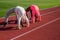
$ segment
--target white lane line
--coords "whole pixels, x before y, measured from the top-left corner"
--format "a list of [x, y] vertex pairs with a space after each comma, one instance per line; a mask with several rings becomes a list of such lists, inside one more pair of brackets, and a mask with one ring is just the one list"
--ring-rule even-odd
[[60, 19], [60, 17], [59, 17], [55, 19], [42, 25], [35, 28], [31, 30], [19, 35], [12, 38], [9, 40], [14, 40], [21, 37], [30, 33], [40, 28], [52, 23]]
[[55, 11], [48, 12], [45, 14], [40, 15], [42, 16], [53, 13], [59, 11], [60, 11], [60, 10], [57, 10]]
[[60, 7], [60, 6], [52, 6], [54, 7], [45, 8], [40, 10], [48, 10], [49, 9], [56, 8]]

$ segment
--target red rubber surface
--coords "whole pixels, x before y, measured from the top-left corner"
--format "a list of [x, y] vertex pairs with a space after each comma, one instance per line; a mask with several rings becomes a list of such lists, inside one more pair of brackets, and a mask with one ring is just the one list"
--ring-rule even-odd
[[[33, 24], [30, 24], [30, 27], [22, 27], [22, 29], [20, 30], [15, 29], [17, 28], [13, 28], [18, 25], [16, 24], [14, 24], [14, 22], [10, 24], [9, 24], [3, 29], [4, 28], [0, 28], [0, 40], [11, 40], [11, 39], [20, 35], [33, 29], [37, 27], [45, 24], [59, 17], [60, 17], [60, 6], [58, 7], [51, 8], [44, 10], [42, 10], [40, 11], [42, 16], [42, 21], [41, 22], [37, 22]], [[42, 27], [32, 32], [17, 38], [17, 39], [14, 40], [60, 40], [60, 19], [52, 23]], [[0, 18], [0, 24], [3, 24], [4, 18]], [[11, 17], [10, 16], [9, 21], [14, 20], [15, 20], [15, 17]], [[47, 15], [44, 15], [45, 14]], [[1, 26], [0, 25], [0, 27], [1, 27]]]

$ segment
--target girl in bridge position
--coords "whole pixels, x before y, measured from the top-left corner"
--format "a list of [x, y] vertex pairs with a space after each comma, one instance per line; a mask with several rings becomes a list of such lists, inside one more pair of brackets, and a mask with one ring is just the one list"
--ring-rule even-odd
[[15, 13], [16, 15], [18, 26], [19, 29], [21, 29], [21, 26], [20, 28], [21, 24], [21, 19], [27, 20], [26, 21], [28, 25], [29, 28], [29, 20], [26, 15], [26, 12], [24, 8], [19, 6], [15, 6], [17, 7], [11, 8], [11, 9], [7, 11], [5, 18], [4, 27], [8, 22], [8, 18], [11, 13]]
[[26, 9], [27, 17], [30, 12], [31, 18], [29, 19], [32, 19], [32, 22], [35, 23], [35, 18], [36, 18], [40, 21], [41, 21], [41, 17], [38, 6], [36, 5], [31, 5]]

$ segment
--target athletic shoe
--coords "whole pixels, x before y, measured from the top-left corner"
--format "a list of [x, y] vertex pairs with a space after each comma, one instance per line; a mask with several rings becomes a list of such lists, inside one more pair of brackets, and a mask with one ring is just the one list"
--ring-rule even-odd
[[4, 22], [4, 26], [5, 26], [9, 23], [6, 22]]

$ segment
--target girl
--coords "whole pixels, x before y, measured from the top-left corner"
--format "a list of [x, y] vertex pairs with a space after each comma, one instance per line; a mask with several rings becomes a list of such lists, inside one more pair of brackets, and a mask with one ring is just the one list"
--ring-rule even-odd
[[25, 9], [23, 7], [17, 6], [13, 8], [9, 10], [6, 14], [5, 18], [4, 27], [8, 22], [8, 18], [10, 14], [14, 12], [16, 15], [18, 26], [19, 29], [21, 29], [21, 26], [20, 28], [21, 24], [21, 19], [27, 20], [26, 21], [28, 25], [29, 28], [29, 21], [26, 15]]
[[31, 16], [30, 20], [32, 17], [32, 22], [35, 23], [35, 18], [36, 18], [40, 21], [41, 21], [41, 17], [38, 6], [36, 5], [31, 5], [26, 9], [27, 17], [30, 11]]

